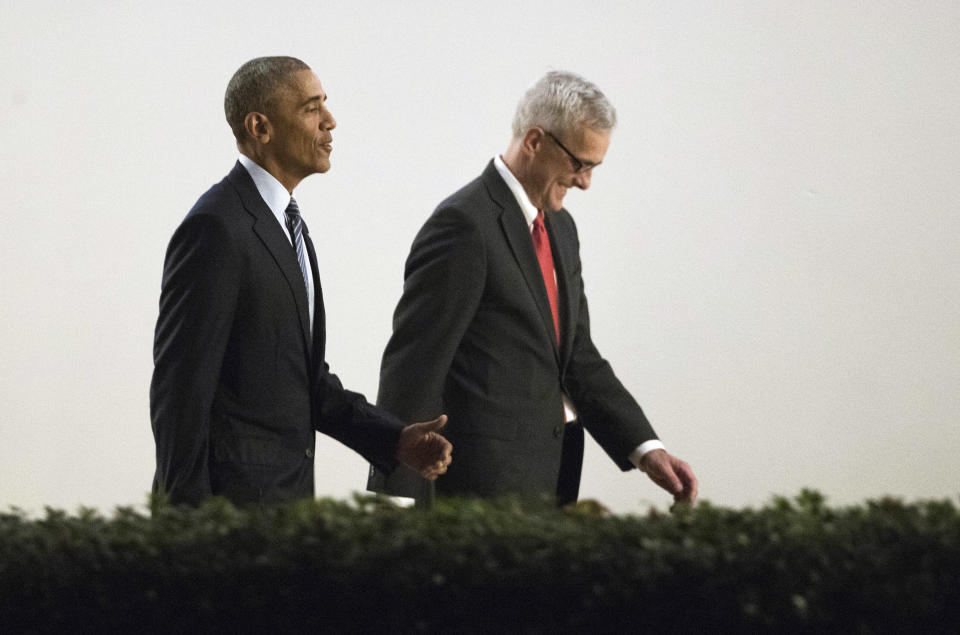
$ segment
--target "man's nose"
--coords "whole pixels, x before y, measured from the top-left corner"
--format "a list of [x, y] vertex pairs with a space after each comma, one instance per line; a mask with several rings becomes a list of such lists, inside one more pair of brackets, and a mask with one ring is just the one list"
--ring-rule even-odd
[[592, 174], [592, 168], [575, 174], [573, 184], [581, 190], [587, 190], [590, 186]]

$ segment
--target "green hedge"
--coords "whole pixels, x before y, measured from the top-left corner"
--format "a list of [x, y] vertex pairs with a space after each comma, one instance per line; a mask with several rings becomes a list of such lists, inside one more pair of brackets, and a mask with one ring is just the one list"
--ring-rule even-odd
[[886, 499], [848, 508], [829, 508], [817, 492], [805, 491], [794, 500], [776, 499], [762, 509], [727, 509], [704, 504], [672, 514], [609, 517], [590, 504], [563, 511], [511, 502], [443, 501], [432, 511], [402, 509], [375, 498], [305, 501], [265, 512], [244, 512], [218, 499], [196, 510], [156, 505], [152, 515], [125, 508], [106, 518], [86, 509], [74, 516], [49, 509], [45, 518], [33, 520], [16, 510], [0, 516], [0, 632], [300, 632], [320, 629], [344, 632], [609, 632], [614, 630], [672, 632], [955, 632], [960, 624], [960, 515], [951, 501], [907, 503]]

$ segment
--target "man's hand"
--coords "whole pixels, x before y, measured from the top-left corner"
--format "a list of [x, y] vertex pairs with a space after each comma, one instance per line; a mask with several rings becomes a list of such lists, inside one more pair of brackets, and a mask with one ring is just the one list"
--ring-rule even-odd
[[697, 480], [688, 464], [662, 449], [656, 449], [645, 454], [640, 463], [640, 469], [644, 472], [658, 485], [673, 495], [676, 502], [683, 502], [693, 505], [697, 497]]
[[396, 452], [396, 459], [425, 478], [433, 481], [440, 475], [445, 473], [452, 460], [452, 446], [450, 442], [436, 431], [444, 426], [447, 420], [447, 415], [442, 415], [433, 421], [410, 424], [401, 430], [400, 437]]

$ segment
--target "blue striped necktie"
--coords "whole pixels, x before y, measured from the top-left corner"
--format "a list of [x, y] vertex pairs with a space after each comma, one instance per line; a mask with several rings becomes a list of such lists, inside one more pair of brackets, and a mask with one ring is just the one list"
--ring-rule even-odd
[[304, 243], [302, 233], [303, 225], [299, 208], [295, 199], [291, 196], [289, 204], [285, 211], [288, 222], [288, 226], [306, 288], [308, 297], [310, 288], [309, 279], [309, 271], [307, 267]]

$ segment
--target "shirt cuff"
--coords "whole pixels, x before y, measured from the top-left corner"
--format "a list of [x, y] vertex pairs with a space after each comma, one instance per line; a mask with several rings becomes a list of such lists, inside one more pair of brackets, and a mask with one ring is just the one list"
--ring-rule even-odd
[[629, 460], [637, 469], [641, 469], [641, 461], [644, 455], [653, 450], [660, 449], [666, 450], [664, 445], [659, 439], [653, 439], [643, 443], [633, 450], [629, 456]]

